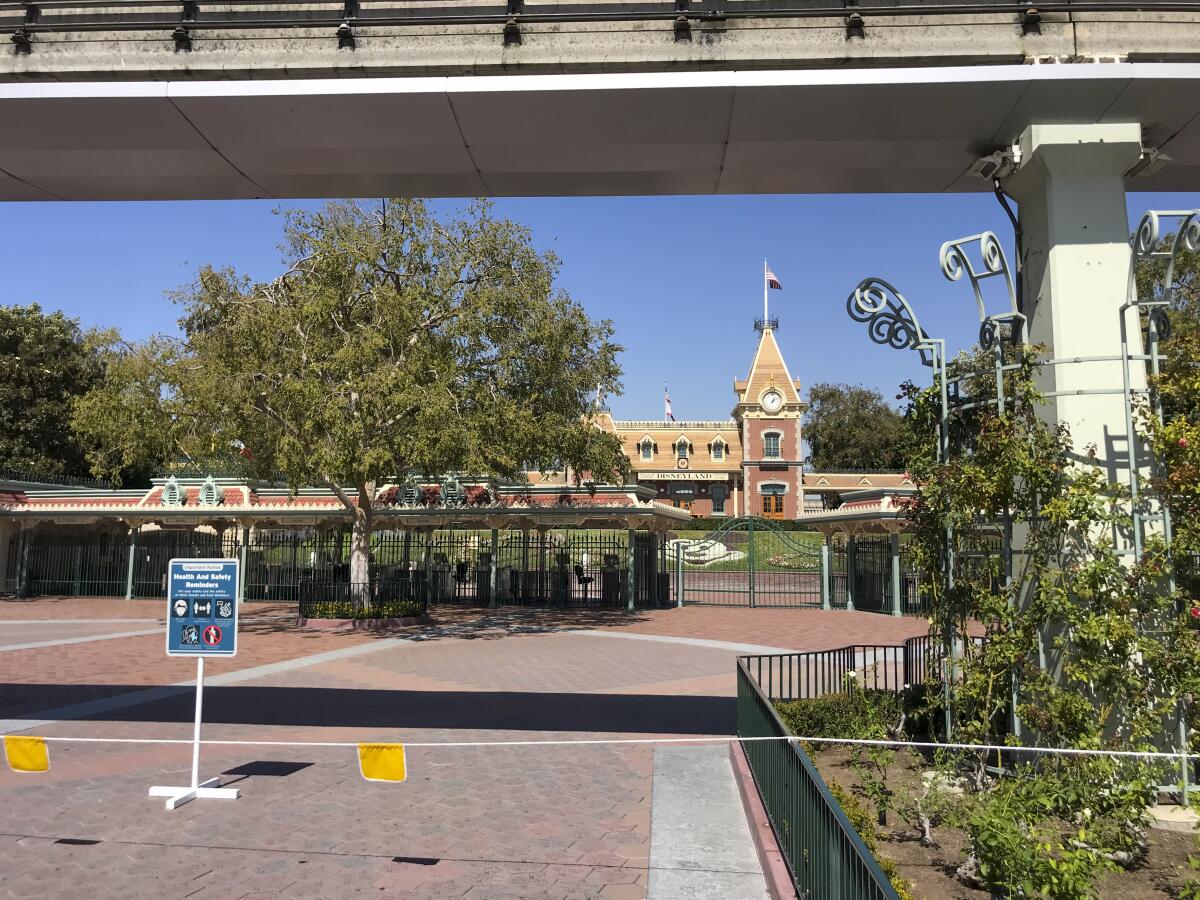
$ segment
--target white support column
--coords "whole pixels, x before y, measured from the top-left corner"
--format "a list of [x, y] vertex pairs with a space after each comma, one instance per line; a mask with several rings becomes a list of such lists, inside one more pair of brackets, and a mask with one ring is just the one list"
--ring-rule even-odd
[[899, 532], [892, 531], [890, 534], [891, 566], [891, 615], [898, 617], [902, 615], [901, 592], [902, 587], [901, 572], [901, 562]]
[[822, 609], [827, 610], [831, 609], [832, 584], [831, 573], [831, 532], [823, 531], [820, 558], [821, 582], [821, 591]]
[[[1046, 346], [1046, 358], [1084, 361], [1042, 366], [1037, 387], [1048, 397], [1039, 414], [1046, 422], [1064, 424], [1069, 428], [1077, 461], [1098, 466], [1111, 482], [1128, 482], [1128, 442], [1121, 357], [1121, 307], [1126, 301], [1131, 252], [1124, 174], [1141, 157], [1141, 126], [1135, 123], [1080, 125], [1030, 125], [1019, 138], [1020, 168], [1004, 180], [1004, 188], [1018, 200], [1024, 250], [1024, 303], [1030, 344]], [[1143, 350], [1134, 312], [1128, 312], [1129, 353], [1140, 354]], [[1131, 389], [1146, 389], [1143, 366], [1133, 365]], [[1013, 547], [1018, 554], [1026, 540], [1026, 527], [1014, 528]], [[1047, 654], [1041, 665], [1056, 673], [1061, 662]], [[1042, 642], [1051, 642], [1054, 634], [1045, 634]]]
[[[1025, 252], [1025, 312], [1029, 319], [1029, 343], [1047, 346], [1049, 358], [1119, 357], [1121, 342], [1119, 307], [1126, 302], [1130, 252], [1124, 174], [1141, 155], [1141, 128], [1137, 123], [1078, 125], [1030, 125], [1020, 137], [1020, 168], [1005, 180], [1004, 187], [1018, 200]], [[1090, 445], [1096, 446], [1097, 464], [1106, 470], [1110, 479], [1124, 481], [1128, 477], [1122, 367], [1119, 359], [1042, 367], [1039, 388], [1049, 395], [1043, 415], [1048, 422], [1064, 422], [1070, 429], [1075, 448], [1083, 460]], [[1129, 313], [1131, 353], [1142, 353], [1139, 329], [1133, 313]], [[1133, 388], [1146, 388], [1141, 366], [1134, 366]]]

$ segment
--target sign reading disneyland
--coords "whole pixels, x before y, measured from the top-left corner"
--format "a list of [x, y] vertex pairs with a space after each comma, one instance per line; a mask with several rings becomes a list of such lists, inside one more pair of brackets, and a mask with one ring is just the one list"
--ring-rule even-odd
[[208, 657], [212, 656], [229, 657], [236, 655], [237, 633], [237, 592], [239, 565], [236, 559], [171, 559], [168, 568], [168, 599], [167, 654], [173, 656]]

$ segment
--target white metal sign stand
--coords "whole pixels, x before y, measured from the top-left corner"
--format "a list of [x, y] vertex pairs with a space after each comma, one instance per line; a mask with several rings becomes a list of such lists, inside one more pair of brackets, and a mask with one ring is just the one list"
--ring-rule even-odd
[[237, 598], [240, 573], [238, 559], [174, 559], [169, 562], [168, 573], [166, 651], [169, 656], [195, 656], [197, 665], [191, 782], [189, 786], [154, 786], [149, 789], [149, 797], [166, 797], [165, 809], [172, 810], [194, 799], [238, 799], [238, 789], [221, 788], [219, 776], [199, 782], [199, 762], [205, 663], [206, 656], [236, 656], [238, 611]]
[[219, 787], [221, 781], [220, 777], [213, 777], [200, 784], [199, 775], [200, 740], [205, 659], [201, 655], [197, 660], [196, 695], [193, 742], [193, 750], [190, 786], [181, 787], [167, 786], [154, 786], [149, 789], [149, 797], [166, 797], [165, 809], [172, 810], [194, 799], [237, 799], [239, 795], [238, 789]]

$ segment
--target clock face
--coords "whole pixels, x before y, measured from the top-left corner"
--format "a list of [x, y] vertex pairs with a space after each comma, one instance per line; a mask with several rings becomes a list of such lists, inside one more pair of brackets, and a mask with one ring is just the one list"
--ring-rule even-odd
[[779, 392], [772, 390], [764, 394], [761, 402], [765, 410], [772, 413], [777, 412], [782, 408], [783, 402], [783, 397]]

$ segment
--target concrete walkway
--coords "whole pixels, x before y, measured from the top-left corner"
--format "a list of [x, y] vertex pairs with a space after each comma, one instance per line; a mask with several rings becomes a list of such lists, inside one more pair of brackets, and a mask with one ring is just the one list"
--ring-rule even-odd
[[656, 748], [653, 758], [653, 768], [648, 900], [756, 900], [769, 897], [729, 760], [727, 744], [713, 746]]

